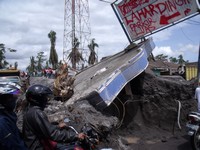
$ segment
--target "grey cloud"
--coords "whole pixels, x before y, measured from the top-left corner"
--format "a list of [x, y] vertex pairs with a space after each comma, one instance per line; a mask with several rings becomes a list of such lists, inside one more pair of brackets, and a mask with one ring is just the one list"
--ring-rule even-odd
[[[64, 0], [0, 0], [0, 42], [11, 48], [18, 49], [16, 55], [11, 54], [7, 55], [8, 59], [12, 61], [17, 60], [21, 67], [27, 66], [29, 62], [30, 56], [36, 56], [38, 51], [44, 51], [49, 55], [50, 43], [48, 36], [47, 36], [50, 30], [54, 30], [57, 34], [56, 49], [60, 58], [62, 59], [63, 40], [64, 24]], [[121, 50], [127, 46], [128, 42], [124, 32], [113, 11], [110, 4], [101, 2], [97, 0], [89, 0], [90, 14], [90, 22], [92, 33], [91, 38], [95, 38], [99, 46], [98, 50], [99, 58], [108, 55], [113, 54]], [[167, 45], [169, 45], [173, 42], [169, 41], [173, 33], [181, 26], [176, 26], [172, 28], [174, 29], [166, 30], [153, 36], [157, 43], [164, 44], [160, 42], [164, 42], [168, 41]], [[194, 19], [199, 20], [199, 17], [195, 17]], [[194, 38], [198, 39], [198, 36], [194, 36]]]
[[46, 40], [44, 37], [37, 36], [33, 37], [35, 36], [26, 36], [28, 37], [24, 37], [16, 41], [16, 44], [23, 45], [28, 45], [26, 46], [35, 45], [45, 45], [49, 44], [49, 39], [48, 41], [46, 36]]

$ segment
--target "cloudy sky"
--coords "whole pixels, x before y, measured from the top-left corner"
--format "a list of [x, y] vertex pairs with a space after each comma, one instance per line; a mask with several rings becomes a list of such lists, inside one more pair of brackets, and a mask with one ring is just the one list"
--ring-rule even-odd
[[[64, 21], [64, 0], [33, 0], [35, 1], [27, 0], [0, 0], [0, 43], [4, 43], [7, 48], [12, 48], [17, 50], [17, 53], [7, 52], [6, 56], [7, 61], [11, 63], [18, 62], [19, 69], [24, 69], [29, 65], [30, 57], [32, 56], [36, 56], [38, 52], [44, 51], [48, 58], [49, 56], [50, 42], [47, 35], [52, 30], [57, 33], [56, 48], [60, 61], [63, 57], [63, 43]], [[99, 58], [116, 53], [124, 49], [129, 43], [113, 11], [110, 4], [96, 0], [89, 0], [91, 34], [91, 38], [95, 38], [95, 41], [99, 46], [98, 50]], [[197, 61], [199, 45], [200, 43], [200, 15], [199, 15], [183, 22], [153, 35], [152, 36], [157, 47], [153, 51], [154, 55], [163, 54], [170, 56], [177, 57], [182, 54], [185, 60], [189, 60], [191, 62]]]

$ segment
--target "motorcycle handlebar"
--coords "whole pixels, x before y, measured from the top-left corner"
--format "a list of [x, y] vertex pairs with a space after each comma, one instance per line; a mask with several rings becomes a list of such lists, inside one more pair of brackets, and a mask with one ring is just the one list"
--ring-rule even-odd
[[77, 134], [79, 134], [77, 130], [72, 126], [67, 126], [70, 128]]

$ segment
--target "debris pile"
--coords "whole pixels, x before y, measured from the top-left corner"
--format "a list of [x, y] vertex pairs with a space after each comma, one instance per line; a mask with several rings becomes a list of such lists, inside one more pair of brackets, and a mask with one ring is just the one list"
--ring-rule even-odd
[[[186, 120], [186, 116], [188, 112], [196, 110], [196, 102], [194, 101], [194, 97], [195, 81], [178, 80], [175, 78], [166, 78], [155, 76], [148, 71], [134, 79], [130, 82], [132, 87], [133, 93], [133, 97], [132, 101], [137, 101], [132, 103], [129, 96], [129, 102], [124, 103], [124, 109], [121, 109], [119, 103], [114, 103], [118, 105], [114, 107], [118, 109], [119, 115], [116, 113], [111, 113], [117, 111], [107, 111], [107, 109], [111, 110], [111, 106], [101, 112], [97, 111], [93, 106], [89, 104], [87, 100], [80, 100], [73, 104], [65, 106], [65, 102], [52, 100], [49, 106], [45, 110], [49, 117], [52, 122], [58, 122], [63, 119], [68, 118], [75, 127], [79, 129], [86, 123], [90, 123], [93, 125], [105, 135], [105, 139], [107, 139], [107, 142], [102, 142], [102, 147], [110, 147], [118, 149], [131, 149], [139, 145], [143, 144], [142, 141], [151, 139], [162, 140], [169, 137], [182, 132], [185, 132], [184, 127]], [[50, 79], [38, 78], [31, 78], [31, 83], [44, 83], [51, 88], [54, 81]], [[138, 80], [142, 80], [140, 87], [134, 87], [135, 82], [138, 82]], [[135, 138], [136, 137], [139, 139], [135, 142], [131, 142], [131, 139]], [[182, 107], [181, 108], [180, 114], [178, 112], [178, 107]], [[178, 125], [178, 120], [182, 130]], [[177, 119], [179, 114], [180, 119], [180, 120]], [[137, 89], [139, 89], [139, 93], [138, 94]], [[180, 101], [181, 106], [179, 104]], [[116, 102], [117, 100], [113, 101]]]
[[74, 77], [69, 75], [68, 66], [67, 64], [63, 64], [60, 69], [57, 77], [55, 80], [54, 84], [53, 85], [53, 91], [55, 96], [62, 101], [67, 101], [74, 93], [73, 86], [75, 79]]

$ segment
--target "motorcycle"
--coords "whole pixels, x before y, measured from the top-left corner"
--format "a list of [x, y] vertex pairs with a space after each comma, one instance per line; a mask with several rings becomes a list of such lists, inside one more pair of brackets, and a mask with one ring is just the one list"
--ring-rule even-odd
[[196, 112], [192, 112], [190, 113], [189, 113], [187, 117], [188, 121], [186, 124], [186, 128], [189, 136], [191, 136], [191, 145], [193, 150], [200, 150], [200, 113]]
[[[112, 150], [112, 148], [107, 148], [99, 149], [98, 146], [100, 142], [104, 136], [96, 127], [89, 123], [87, 123], [81, 128], [80, 132], [85, 134], [85, 139], [81, 140], [74, 139], [74, 141], [64, 146], [63, 149], [68, 150]], [[71, 130], [77, 134], [79, 134], [79, 132], [74, 128], [75, 124], [67, 118], [63, 121], [66, 123], [68, 123], [68, 126], [64, 129], [69, 130]], [[62, 148], [62, 147], [60, 148], [61, 150]]]
[[[85, 134], [86, 136], [84, 140], [76, 140], [73, 142], [68, 144], [66, 147], [67, 150], [96, 150], [97, 148], [97, 146], [99, 142], [99, 137], [97, 132], [92, 128], [88, 125], [84, 125], [82, 129], [81, 128], [81, 132]], [[78, 131], [73, 127], [72, 126], [68, 126], [68, 128], [70, 128], [72, 130], [77, 134], [78, 134]]]

